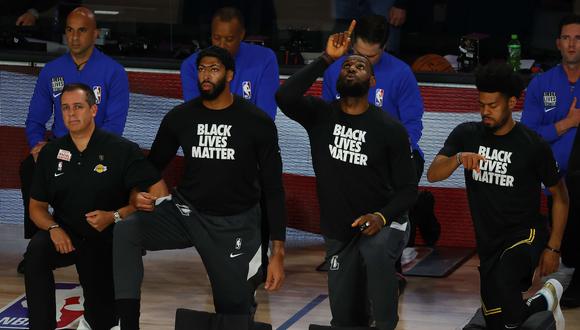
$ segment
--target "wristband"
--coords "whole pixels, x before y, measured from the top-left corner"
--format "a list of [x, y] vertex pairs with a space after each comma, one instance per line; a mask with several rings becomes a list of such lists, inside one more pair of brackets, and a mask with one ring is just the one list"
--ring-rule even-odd
[[379, 212], [374, 212], [373, 214], [377, 215], [381, 218], [383, 222], [383, 226], [386, 226], [387, 222], [384, 216]]
[[458, 152], [456, 155], [456, 160], [458, 165], [462, 165], [461, 156], [462, 158], [462, 152]]
[[58, 228], [60, 228], [59, 224], [54, 224], [50, 226], [47, 228], [47, 232], [48, 230], [49, 232], [53, 229]]
[[557, 254], [561, 254], [561, 251], [558, 249], [553, 248], [548, 245], [546, 245], [545, 249], [555, 253]]

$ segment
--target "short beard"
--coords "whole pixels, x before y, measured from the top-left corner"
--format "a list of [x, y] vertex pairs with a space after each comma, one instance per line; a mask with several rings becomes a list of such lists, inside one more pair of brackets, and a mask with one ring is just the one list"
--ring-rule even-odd
[[489, 126], [484, 124], [483, 125], [486, 131], [490, 133], [494, 133], [506, 125], [509, 119], [509, 115], [504, 116], [506, 117], [500, 118], [501, 121], [497, 124], [493, 126]]
[[364, 97], [368, 93], [370, 86], [370, 79], [362, 82], [357, 82], [349, 83], [346, 79], [341, 77], [337, 80], [336, 88], [341, 97]]
[[214, 86], [213, 82], [212, 84], [214, 88], [210, 91], [204, 91], [202, 88], [202, 84], [199, 80], [198, 82], [198, 88], [200, 92], [200, 97], [204, 100], [210, 100], [208, 101], [215, 100], [225, 89], [226, 80], [225, 77], [219, 81]]

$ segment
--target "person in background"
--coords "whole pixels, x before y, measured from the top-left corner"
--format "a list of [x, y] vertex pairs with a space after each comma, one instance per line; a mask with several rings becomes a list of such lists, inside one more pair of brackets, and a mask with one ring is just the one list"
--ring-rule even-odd
[[388, 51], [395, 54], [399, 53], [400, 49], [401, 26], [404, 25], [407, 19], [407, 4], [408, 0], [363, 0], [359, 1], [341, 0], [334, 0], [335, 21], [335, 31], [344, 31], [352, 19], [358, 20], [363, 17], [372, 14], [378, 15], [384, 17], [391, 26], [391, 31], [385, 46]]
[[[274, 97], [276, 90], [279, 85], [279, 74], [278, 65], [275, 54], [271, 49], [243, 42], [245, 35], [245, 19], [237, 8], [225, 7], [216, 11], [212, 18], [211, 29], [211, 44], [226, 49], [234, 57], [236, 66], [236, 74], [230, 84], [232, 92], [250, 101], [267, 114], [270, 118], [275, 119], [277, 108]], [[183, 97], [186, 102], [198, 97], [200, 93], [197, 83], [197, 73], [196, 62], [199, 51], [184, 60], [180, 69]]]
[[[570, 193], [570, 216], [577, 216], [577, 210], [580, 205], [578, 193], [580, 189], [576, 180], [568, 180], [568, 166], [571, 153], [580, 120], [580, 105], [578, 101], [580, 97], [580, 15], [571, 15], [563, 18], [560, 22], [556, 44], [562, 58], [561, 64], [534, 78], [530, 83], [527, 90], [521, 122], [542, 136], [549, 144], [562, 174], [566, 177], [568, 189]], [[570, 284], [562, 296], [561, 304], [565, 307], [580, 307], [580, 301], [580, 228], [580, 223], [577, 218], [569, 218], [561, 245], [562, 262], [569, 267], [575, 268]], [[550, 191], [546, 189], [549, 209], [552, 210], [553, 200]]]

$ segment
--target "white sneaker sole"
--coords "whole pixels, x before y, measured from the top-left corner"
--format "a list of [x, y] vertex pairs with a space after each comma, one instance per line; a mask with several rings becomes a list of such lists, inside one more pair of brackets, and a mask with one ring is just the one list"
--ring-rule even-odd
[[565, 321], [560, 305], [560, 299], [563, 292], [563, 288], [560, 282], [555, 279], [549, 279], [544, 285], [543, 289], [549, 292], [555, 300], [554, 303], [556, 305], [553, 309], [553, 314], [556, 324], [556, 330], [565, 330]]

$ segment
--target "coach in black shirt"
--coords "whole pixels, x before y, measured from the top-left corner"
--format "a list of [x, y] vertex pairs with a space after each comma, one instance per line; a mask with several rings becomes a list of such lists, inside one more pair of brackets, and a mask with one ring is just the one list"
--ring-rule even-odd
[[[128, 205], [131, 189], [147, 190], [150, 186], [164, 186], [156, 169], [147, 161], [137, 145], [127, 140], [95, 128], [94, 118], [98, 110], [93, 90], [84, 84], [71, 84], [65, 86], [62, 92], [61, 103], [63, 118], [69, 134], [46, 145], [40, 153], [31, 192], [30, 208], [31, 218], [40, 230], [34, 235], [29, 244], [25, 256], [27, 264], [25, 274], [26, 291], [31, 329], [56, 329], [55, 290], [53, 268], [75, 264], [78, 272], [84, 295], [85, 318], [92, 329], [109, 329], [118, 323], [114, 310], [114, 297], [112, 271], [112, 241], [113, 225], [135, 209]], [[55, 212], [49, 214], [49, 204]], [[149, 191], [155, 195], [159, 191]]]
[[[326, 256], [330, 266], [328, 282], [333, 326], [368, 326], [372, 318], [379, 329], [394, 329], [397, 324], [398, 289], [394, 264], [405, 246], [410, 230], [406, 212], [414, 202], [417, 192], [417, 183], [408, 136], [404, 127], [386, 113], [368, 103], [368, 93], [370, 85], [375, 83], [372, 65], [366, 57], [355, 55], [347, 57], [342, 66], [337, 84], [341, 99], [330, 103], [315, 97], [303, 96], [307, 90], [332, 62], [346, 53], [350, 43], [350, 33], [354, 27], [354, 21], [349, 31], [331, 36], [323, 56], [291, 77], [277, 92], [277, 101], [281, 109], [287, 116], [301, 124], [309, 135], [321, 213], [321, 227], [326, 243]], [[369, 299], [372, 310], [368, 314]]]

